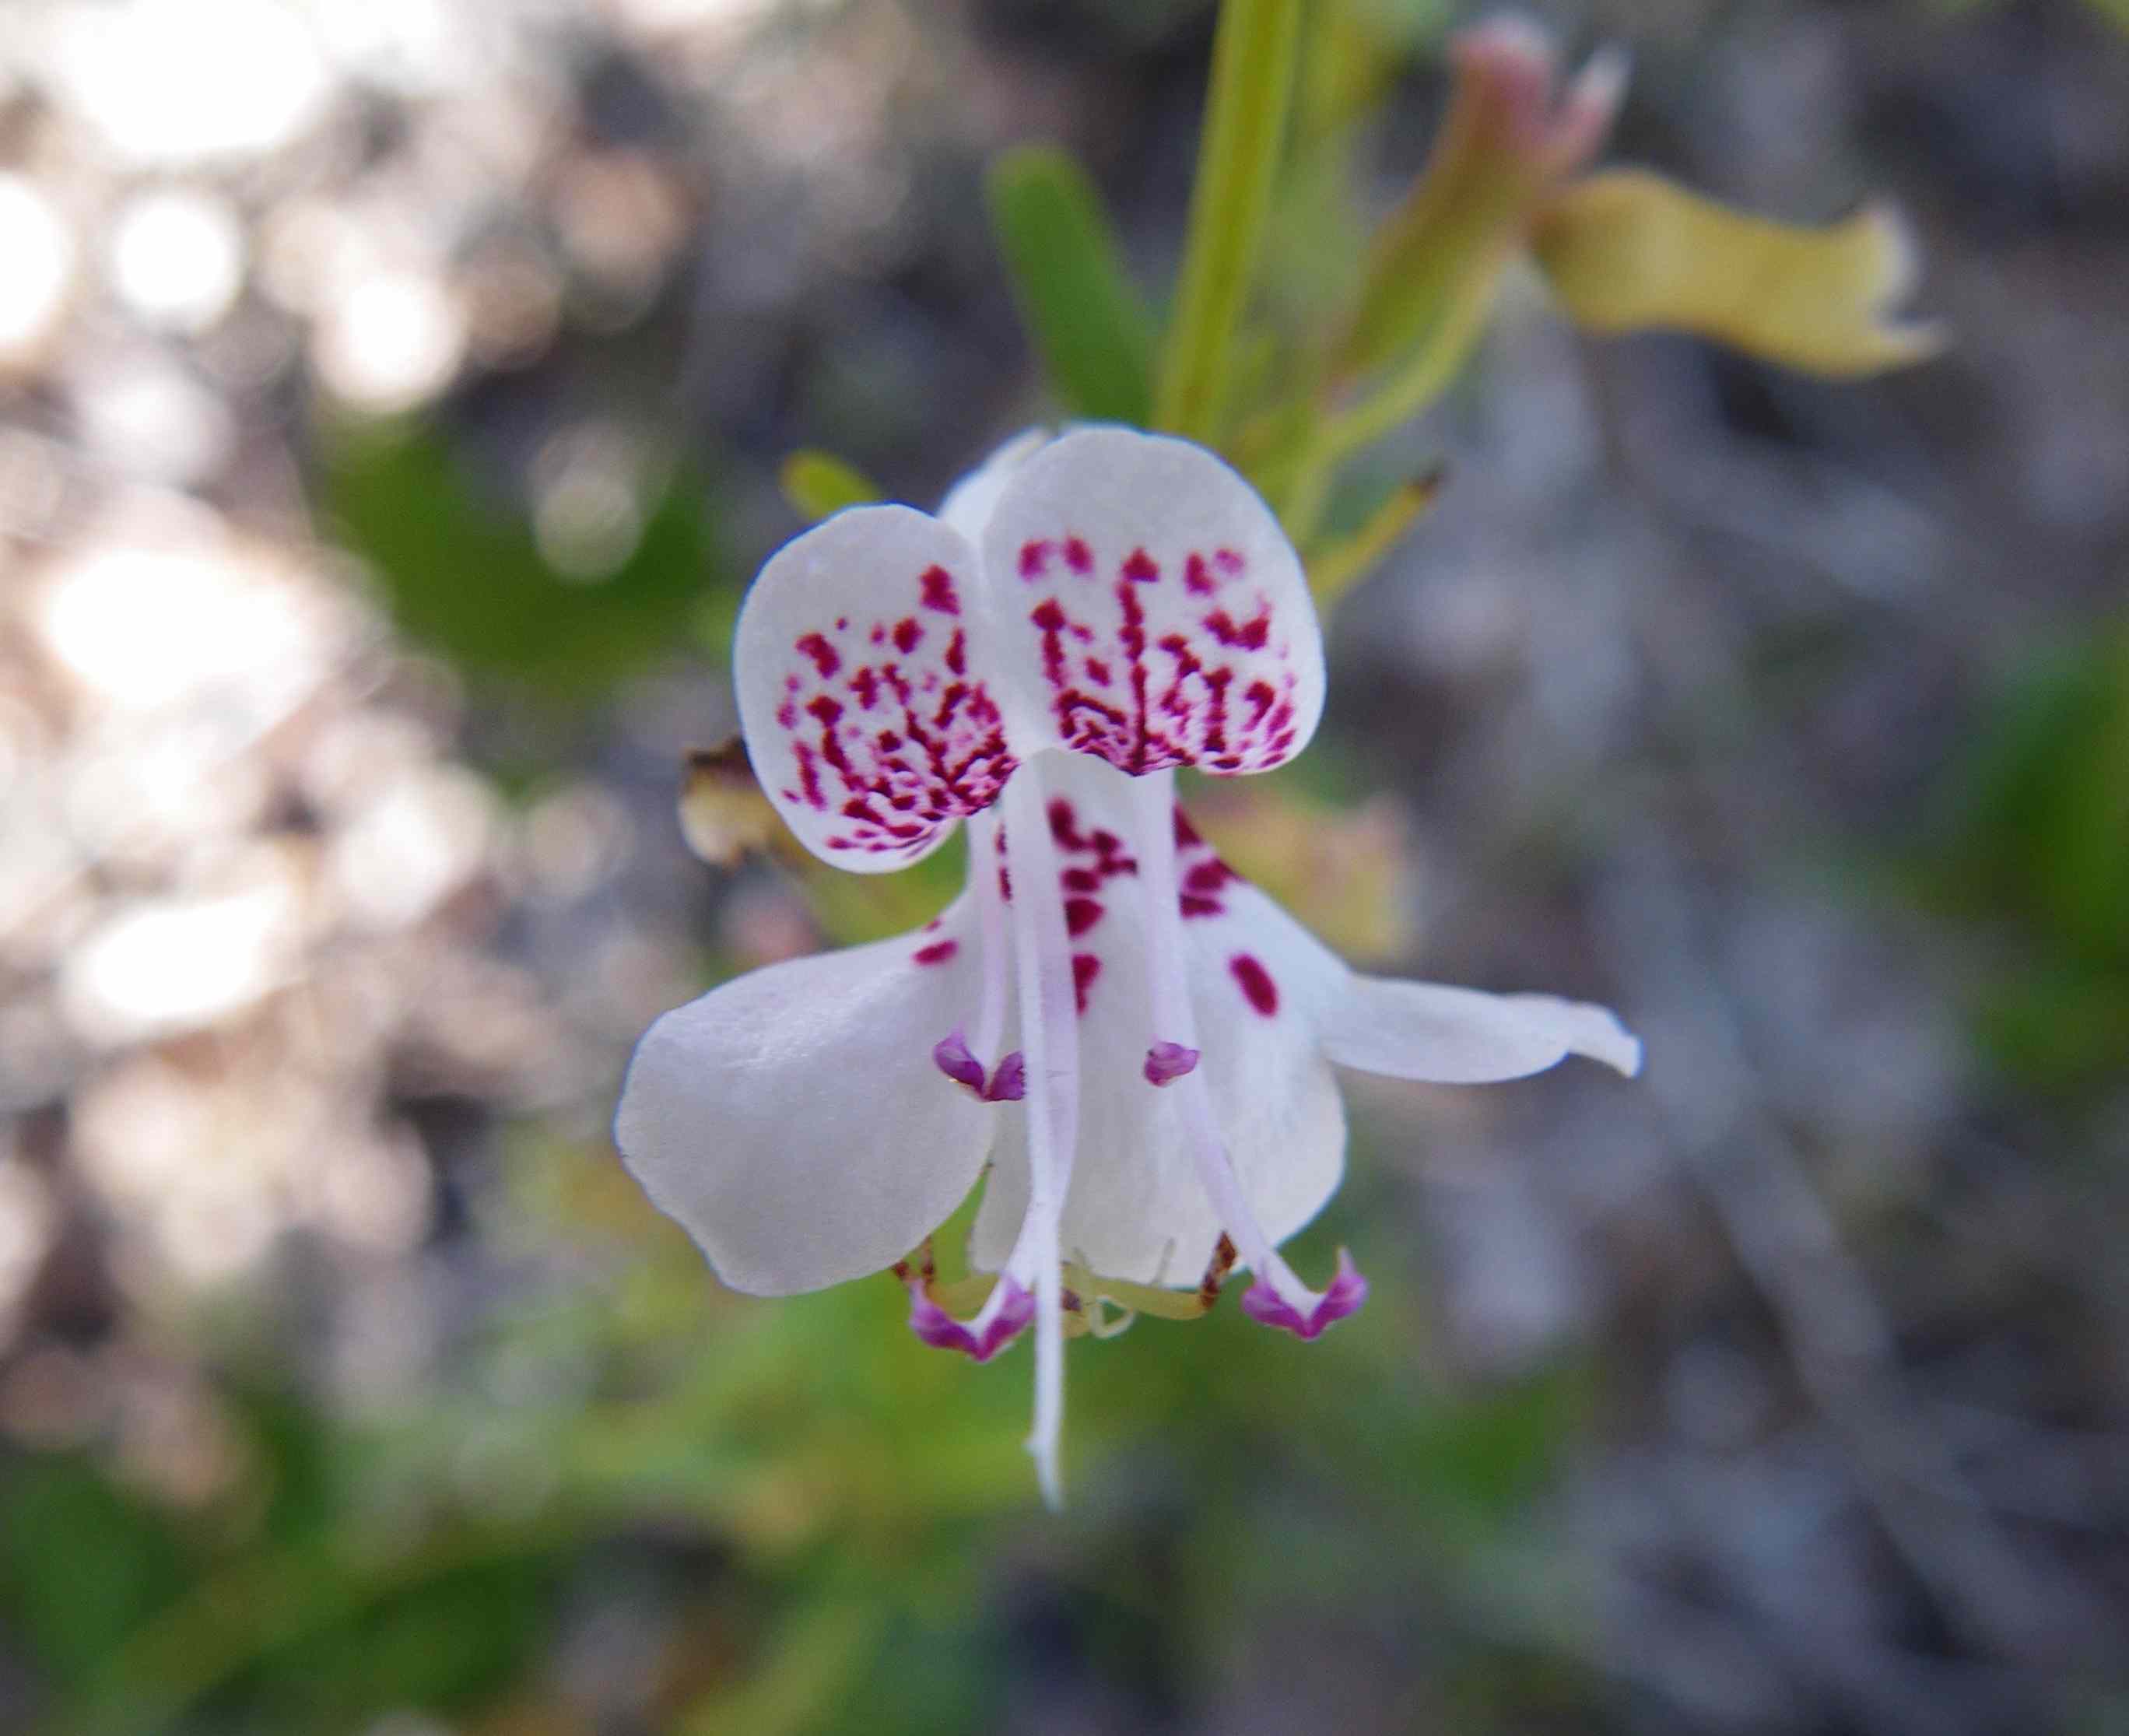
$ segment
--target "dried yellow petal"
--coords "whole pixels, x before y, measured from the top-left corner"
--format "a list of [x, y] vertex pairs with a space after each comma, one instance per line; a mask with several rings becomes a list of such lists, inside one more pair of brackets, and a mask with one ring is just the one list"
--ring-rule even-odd
[[1730, 210], [1646, 171], [1622, 170], [1594, 174], [1562, 190], [1538, 220], [1532, 249], [1568, 314], [1580, 325], [1607, 334], [1660, 327], [1694, 333], [1757, 356], [1827, 378], [1857, 377], [1923, 360], [1942, 349], [1946, 335], [1939, 324], [1893, 317], [1917, 276], [1914, 249], [1903, 225], [1885, 205], [1871, 203], [1842, 221], [1817, 228], [1784, 224]]

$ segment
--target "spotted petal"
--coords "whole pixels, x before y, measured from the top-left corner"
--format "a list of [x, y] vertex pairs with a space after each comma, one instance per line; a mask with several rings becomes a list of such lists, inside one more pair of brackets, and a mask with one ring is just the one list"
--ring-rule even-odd
[[1326, 1053], [1341, 1065], [1387, 1076], [1443, 1083], [1482, 1083], [1517, 1078], [1547, 1069], [1571, 1054], [1585, 1055], [1631, 1077], [1641, 1068], [1641, 1045], [1607, 1008], [1537, 994], [1493, 995], [1464, 987], [1355, 976], [1325, 1021], [1322, 1034]]
[[944, 841], [956, 820], [990, 806], [1016, 765], [989, 667], [976, 554], [965, 538], [943, 522], [904, 507], [881, 505], [845, 511], [785, 545], [760, 572], [741, 612], [734, 644], [739, 703], [750, 759], [763, 786], [793, 832], [817, 854], [841, 868], [867, 873], [894, 870], [922, 858]]
[[976, 996], [973, 924], [965, 900], [931, 931], [765, 967], [660, 1017], [636, 1047], [614, 1125], [617, 1146], [653, 1201], [689, 1230], [727, 1285], [759, 1295], [808, 1291], [878, 1271], [904, 1255], [948, 1216], [976, 1181], [998, 1113], [929, 1065], [921, 1034], [950, 1028]]
[[1324, 673], [1320, 634], [1299, 561], [1271, 511], [1237, 473], [1203, 449], [1174, 439], [1103, 426], [1069, 432], [1019, 464], [1003, 488], [982, 540], [998, 623], [998, 650], [1025, 743], [1046, 739], [1096, 756], [1135, 776], [1188, 763], [1219, 774], [1262, 771], [1281, 763], [1306, 744], [1322, 711]]

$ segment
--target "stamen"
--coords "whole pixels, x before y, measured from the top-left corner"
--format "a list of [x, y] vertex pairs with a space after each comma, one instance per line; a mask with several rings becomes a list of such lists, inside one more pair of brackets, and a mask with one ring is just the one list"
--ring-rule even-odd
[[1046, 1500], [1054, 1508], [1062, 1505], [1058, 1458], [1063, 1403], [1063, 1348], [1060, 1228], [1076, 1144], [1079, 1101], [1079, 1053], [1074, 970], [1061, 902], [1045, 892], [1060, 883], [1040, 772], [1024, 764], [1006, 786], [1003, 803], [1012, 883], [1022, 890], [1012, 906], [1026, 1075], [1035, 1088], [1028, 1106], [1029, 1202], [1007, 1271], [1015, 1275], [1031, 1270], [1035, 1287], [1036, 1389], [1033, 1426], [1027, 1443]]
[[1026, 1068], [1023, 1052], [1016, 1050], [1003, 1057], [993, 1072], [989, 1082], [982, 1093], [985, 1100], [992, 1101], [1018, 1101], [1024, 1098], [1026, 1092]]
[[912, 1276], [905, 1280], [911, 1300], [910, 1329], [922, 1340], [932, 1347], [960, 1350], [979, 1363], [987, 1362], [1028, 1325], [1035, 1308], [1035, 1298], [1009, 1276], [1001, 1277], [990, 1298], [973, 1321], [965, 1323], [956, 1319], [928, 1296], [922, 1278]]
[[1147, 1081], [1156, 1087], [1165, 1085], [1195, 1070], [1200, 1058], [1200, 1050], [1172, 1041], [1160, 1041], [1149, 1047], [1143, 1070]]
[[945, 1076], [982, 1097], [985, 1092], [985, 1072], [969, 1048], [962, 1027], [958, 1026], [933, 1047], [932, 1056], [936, 1065]]
[[[1205, 1073], [1194, 1067], [1179, 1077], [1184, 1129], [1201, 1184], [1255, 1282], [1242, 1304], [1252, 1318], [1313, 1339], [1329, 1324], [1355, 1311], [1366, 1298], [1366, 1283], [1343, 1253], [1331, 1287], [1322, 1295], [1309, 1290], [1274, 1247], [1244, 1194], [1219, 1129]], [[1141, 877], [1148, 905], [1149, 969], [1154, 1026], [1171, 1034], [1149, 1051], [1146, 1077], [1153, 1082], [1154, 1056], [1165, 1045], [1198, 1053], [1182, 946], [1177, 873], [1173, 773], [1155, 773], [1132, 780]]]
[[1328, 1325], [1356, 1311], [1365, 1303], [1369, 1290], [1368, 1282], [1355, 1266], [1346, 1248], [1339, 1248], [1335, 1277], [1312, 1310], [1304, 1314], [1293, 1308], [1269, 1283], [1260, 1281], [1242, 1297], [1241, 1306], [1255, 1320], [1293, 1332], [1303, 1339], [1312, 1340]]
[[[980, 984], [974, 1046], [969, 1044], [964, 1027], [959, 1025], [933, 1048], [933, 1060], [944, 1074], [986, 1102], [1019, 1101], [1024, 1095], [1024, 1068], [1019, 1051], [1002, 1058], [986, 1083], [985, 1070], [979, 1057], [993, 1053], [1001, 1037], [1005, 1015], [1009, 958], [1003, 893], [1000, 877], [979, 869], [970, 874], [978, 916]], [[972, 862], [980, 863], [998, 852], [998, 825], [988, 811], [969, 819], [969, 844]]]

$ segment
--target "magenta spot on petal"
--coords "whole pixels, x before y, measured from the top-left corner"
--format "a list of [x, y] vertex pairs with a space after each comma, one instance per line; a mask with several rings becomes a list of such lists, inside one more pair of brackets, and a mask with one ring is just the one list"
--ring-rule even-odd
[[1082, 539], [1075, 536], [1067, 539], [1062, 547], [1066, 565], [1075, 573], [1084, 575], [1092, 571], [1093, 558], [1089, 547]]
[[915, 963], [924, 967], [942, 963], [954, 958], [959, 950], [958, 939], [949, 938], [922, 946], [912, 956]]
[[1268, 609], [1247, 621], [1237, 624], [1225, 610], [1216, 610], [1205, 617], [1203, 624], [1222, 645], [1250, 650], [1261, 650], [1269, 641], [1269, 616]]
[[935, 564], [920, 577], [922, 606], [939, 613], [958, 615], [960, 606], [950, 576], [944, 568]]
[[1023, 545], [1018, 557], [1018, 572], [1023, 579], [1032, 580], [1041, 576], [1045, 570], [1051, 545], [1045, 540], [1033, 540]]
[[1144, 1065], [1144, 1075], [1149, 1082], [1159, 1087], [1194, 1070], [1200, 1058], [1200, 1050], [1165, 1039], [1149, 1048]]
[[1036, 1310], [1033, 1296], [1010, 1277], [1000, 1277], [1004, 1299], [979, 1339], [967, 1324], [956, 1320], [924, 1294], [921, 1281], [912, 1279], [909, 1287], [911, 1297], [910, 1328], [921, 1340], [932, 1347], [960, 1350], [979, 1363], [987, 1362], [1028, 1325]]
[[1226, 906], [1220, 900], [1184, 892], [1179, 897], [1179, 906], [1181, 915], [1187, 919], [1216, 916], [1225, 914]]
[[1203, 555], [1194, 551], [1188, 555], [1185, 569], [1185, 583], [1187, 590], [1196, 595], [1210, 595], [1216, 587], [1216, 583]]
[[1088, 953], [1073, 955], [1072, 964], [1076, 1006], [1079, 1013], [1084, 1016], [1088, 1009], [1090, 990], [1101, 971], [1101, 961], [1098, 956]]
[[1354, 1265], [1347, 1251], [1341, 1248], [1332, 1282], [1308, 1315], [1303, 1315], [1260, 1277], [1242, 1299], [1243, 1310], [1260, 1323], [1290, 1331], [1305, 1340], [1313, 1340], [1329, 1325], [1356, 1312], [1365, 1301], [1369, 1290], [1368, 1282]]
[[[803, 797], [807, 805], [816, 810], [825, 811], [826, 802], [812, 749], [804, 740], [793, 743], [793, 751], [799, 771], [800, 785]], [[830, 839], [832, 846], [836, 840]]]
[[1243, 568], [1245, 564], [1242, 556], [1234, 549], [1223, 548], [1215, 551], [1214, 561], [1222, 572], [1231, 576], [1239, 573]]
[[1229, 970], [1253, 1009], [1264, 1017], [1275, 1016], [1279, 1003], [1277, 985], [1262, 964], [1251, 954], [1236, 954], [1229, 959]]
[[797, 641], [794, 648], [812, 661], [822, 678], [831, 678], [841, 666], [840, 655], [822, 634], [816, 632], [806, 635]]
[[956, 676], [964, 674], [966, 670], [965, 638], [964, 631], [957, 627], [954, 633], [944, 656], [944, 659], [949, 670]]
[[1160, 576], [1160, 568], [1142, 547], [1135, 549], [1122, 564], [1122, 573], [1124, 578], [1134, 583], [1148, 583], [1157, 582]]
[[893, 630], [893, 641], [898, 650], [906, 655], [912, 653], [922, 638], [922, 630], [914, 618], [905, 618], [897, 623]]
[[984, 1092], [985, 1100], [993, 1101], [1017, 1101], [1024, 1099], [1026, 1092], [1026, 1069], [1024, 1054], [1020, 1051], [1012, 1051], [1001, 1059]]
[[1083, 897], [1074, 897], [1064, 900], [1064, 912], [1069, 936], [1076, 939], [1088, 931], [1099, 921], [1104, 914], [1104, 907], [1098, 900]]
[[981, 1096], [984, 1086], [984, 1072], [969, 1049], [963, 1032], [958, 1028], [935, 1044], [931, 1055], [936, 1066], [947, 1077]]

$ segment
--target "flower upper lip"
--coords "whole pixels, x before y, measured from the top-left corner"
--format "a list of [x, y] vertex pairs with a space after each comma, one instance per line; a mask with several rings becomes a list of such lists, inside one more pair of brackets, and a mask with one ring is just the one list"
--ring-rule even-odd
[[1012, 442], [954, 491], [938, 518], [894, 506], [846, 511], [784, 546], [760, 575], [735, 635], [737, 687], [750, 754], [771, 798], [807, 848], [841, 867], [879, 873], [922, 858], [964, 820], [971, 831], [968, 889], [924, 932], [758, 970], [660, 1019], [637, 1048], [616, 1119], [617, 1143], [655, 1201], [690, 1229], [728, 1283], [767, 1295], [812, 1288], [893, 1265], [942, 1222], [991, 1166], [969, 1251], [998, 1281], [973, 1319], [959, 1322], [913, 1277], [912, 1325], [926, 1340], [987, 1358], [1031, 1323], [1036, 1334], [1036, 1458], [1045, 1493], [1058, 1493], [1064, 1260], [1126, 1283], [1216, 1287], [1238, 1253], [1255, 1278], [1246, 1310], [1307, 1338], [1360, 1306], [1367, 1287], [1345, 1256], [1325, 1292], [1309, 1291], [1277, 1251], [1336, 1188], [1346, 1140], [1332, 1062], [1405, 1077], [1466, 1082], [1517, 1077], [1578, 1052], [1634, 1072], [1639, 1044], [1599, 1007], [1359, 977], [1217, 858], [1174, 806], [1174, 768], [1193, 763], [1217, 774], [1269, 769], [1307, 743], [1324, 702], [1321, 638], [1298, 561], [1264, 503], [1217, 459], [1183, 441], [1103, 427]]

